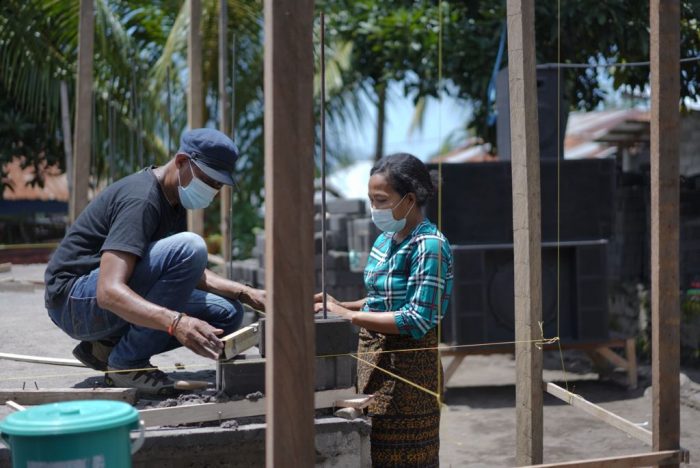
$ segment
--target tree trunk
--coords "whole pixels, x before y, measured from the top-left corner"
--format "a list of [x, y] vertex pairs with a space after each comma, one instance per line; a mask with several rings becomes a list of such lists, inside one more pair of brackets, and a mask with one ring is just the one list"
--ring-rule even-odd
[[68, 92], [66, 82], [62, 80], [60, 83], [60, 98], [62, 122], [62, 129], [65, 160], [65, 173], [67, 178], [68, 190], [69, 195], [73, 191], [72, 182], [73, 151], [72, 142], [72, 134], [70, 120], [70, 112]]

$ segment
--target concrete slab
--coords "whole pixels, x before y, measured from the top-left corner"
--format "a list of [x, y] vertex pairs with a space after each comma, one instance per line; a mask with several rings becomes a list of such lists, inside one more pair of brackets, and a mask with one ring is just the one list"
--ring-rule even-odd
[[[133, 467], [138, 468], [149, 468], [155, 466], [162, 468], [207, 467], [238, 468], [261, 467], [265, 465], [265, 424], [261, 423], [241, 425], [224, 422], [220, 426], [201, 428], [185, 428], [149, 430], [142, 448], [133, 456]], [[361, 419], [350, 421], [340, 418], [328, 417], [315, 420], [315, 429], [316, 467], [370, 467], [369, 423]], [[10, 451], [0, 447], [0, 466], [11, 466]]]

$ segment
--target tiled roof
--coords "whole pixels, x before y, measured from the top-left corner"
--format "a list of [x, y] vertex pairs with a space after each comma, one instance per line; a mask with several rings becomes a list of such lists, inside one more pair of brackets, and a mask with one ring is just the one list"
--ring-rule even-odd
[[67, 202], [69, 198], [67, 179], [66, 175], [56, 166], [49, 166], [43, 165], [40, 170], [44, 180], [44, 187], [38, 185], [32, 186], [26, 183], [34, 179], [35, 173], [33, 165], [22, 170], [20, 158], [15, 158], [9, 163], [4, 165], [3, 170], [8, 173], [7, 177], [3, 179], [4, 184], [8, 182], [12, 188], [6, 187], [3, 192], [3, 200], [25, 200], [58, 201]]

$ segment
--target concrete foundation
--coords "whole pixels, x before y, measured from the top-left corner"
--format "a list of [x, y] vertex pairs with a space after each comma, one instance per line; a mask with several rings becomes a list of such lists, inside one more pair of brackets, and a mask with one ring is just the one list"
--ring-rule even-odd
[[[236, 427], [234, 423], [232, 428], [199, 428], [148, 430], [143, 448], [133, 456], [133, 467], [138, 468], [148, 468], [156, 466], [160, 468], [203, 468], [248, 468], [265, 466], [265, 424], [249, 424]], [[359, 419], [349, 421], [338, 418], [330, 417], [315, 420], [315, 429], [316, 467], [367, 467], [371, 466], [369, 436], [370, 426], [365, 420]], [[10, 450], [0, 446], [0, 466], [11, 466]]]
[[[242, 396], [259, 391], [265, 394], [265, 359], [256, 355], [247, 355], [243, 357], [220, 363], [217, 367], [217, 381], [220, 382], [221, 388], [227, 395], [232, 396], [237, 395]], [[317, 358], [315, 362], [315, 391], [348, 388], [353, 387], [356, 383], [356, 371], [357, 367], [356, 360], [350, 356], [334, 356], [336, 357]]]

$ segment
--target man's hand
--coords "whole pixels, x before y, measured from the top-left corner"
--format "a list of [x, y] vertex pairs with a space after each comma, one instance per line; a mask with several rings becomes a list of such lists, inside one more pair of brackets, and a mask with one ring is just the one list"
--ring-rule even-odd
[[266, 292], [263, 290], [247, 287], [242, 290], [240, 295], [239, 300], [244, 303], [256, 310], [265, 311]]
[[183, 316], [175, 329], [174, 334], [175, 338], [183, 345], [197, 354], [212, 359], [218, 359], [219, 356], [224, 346], [223, 342], [217, 336], [223, 334], [223, 330], [215, 328], [203, 321], [193, 317], [187, 316]]
[[[339, 303], [330, 301], [330, 295], [327, 304], [327, 312], [345, 319], [352, 321], [353, 317], [357, 312], [353, 311], [341, 306]], [[314, 313], [318, 313], [323, 312], [323, 302], [318, 302], [314, 304]]]

